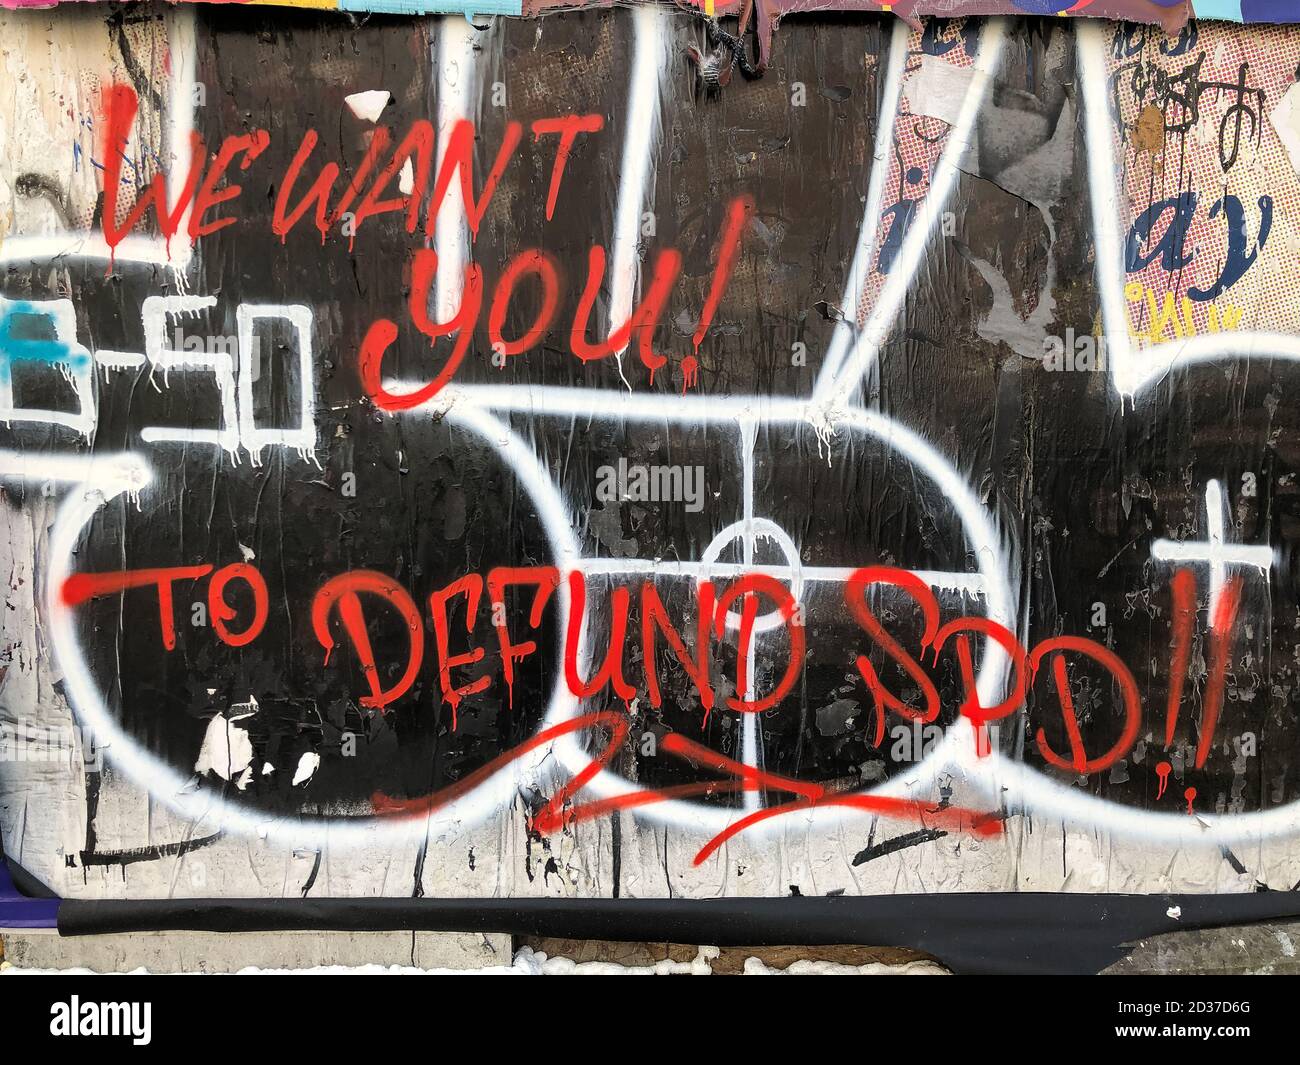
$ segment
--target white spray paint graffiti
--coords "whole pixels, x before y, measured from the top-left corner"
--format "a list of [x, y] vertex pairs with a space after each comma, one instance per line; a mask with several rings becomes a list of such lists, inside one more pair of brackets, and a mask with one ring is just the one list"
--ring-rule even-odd
[[[761, 395], [697, 398], [510, 386], [453, 386], [415, 413], [437, 412], [479, 439], [514, 471], [540, 515], [559, 568], [605, 577], [636, 575], [703, 580], [756, 571], [787, 582], [798, 600], [806, 583], [843, 582], [855, 566], [806, 566], [790, 534], [761, 513], [753, 482], [757, 429], [806, 427], [842, 443], [859, 434], [896, 452], [954, 505], [975, 571], [918, 573], [926, 583], [981, 598], [986, 617], [1013, 626], [1012, 575], [1018, 568], [989, 514], [954, 465], [915, 430], [855, 404], [853, 398], [894, 328], [958, 172], [958, 167], [1000, 62], [1006, 28], [994, 21], [985, 27], [969, 95], [963, 100], [920, 217], [860, 331], [855, 331], [865, 274], [878, 242], [884, 167], [874, 166], [845, 299], [852, 315], [842, 319], [809, 400], [783, 400]], [[743, 519], [721, 530], [698, 561], [584, 558], [574, 535], [571, 509], [533, 449], [501, 417], [510, 413], [724, 428], [735, 433], [743, 474]], [[424, 836], [428, 823], [362, 823], [304, 817], [281, 823], [211, 795], [185, 795], [186, 778], [122, 734], [94, 684], [75, 630], [75, 613], [57, 596], [88, 523], [107, 502], [125, 493], [147, 493], [152, 475], [146, 458], [134, 455], [79, 459], [0, 452], [0, 478], [62, 480], [73, 486], [53, 529], [47, 591], [51, 641], [79, 716], [99, 734], [111, 737], [113, 762], [184, 816], [235, 831], [319, 845]], [[239, 306], [240, 374], [228, 355], [199, 358], [165, 347], [167, 317], [213, 306], [215, 297], [150, 297], [143, 310], [146, 352], [98, 351], [93, 359], [107, 369], [150, 364], [163, 373], [200, 370], [215, 375], [221, 399], [220, 429], [144, 429], [143, 441], [215, 444], [233, 456], [242, 445], [256, 461], [265, 447], [280, 446], [308, 454], [315, 448], [312, 313], [303, 306]], [[941, 774], [955, 773], [995, 805], [1038, 811], [1149, 839], [1232, 843], [1300, 832], [1300, 804], [1242, 816], [1192, 818], [1120, 808], [1058, 784], [998, 752], [977, 758], [967, 730], [954, 728], [918, 768], [872, 793], [902, 796], [928, 793]], [[1111, 370], [1116, 393], [1131, 398], [1176, 362], [1241, 357], [1300, 358], [1300, 340], [1261, 334], [1207, 337], [1135, 352], [1128, 343], [1117, 193], [1104, 91], [1104, 44], [1097, 29], [1079, 29], [1080, 78], [1083, 83], [1103, 320], [1113, 341]], [[625, 144], [613, 244], [611, 326], [627, 318], [637, 283], [636, 229], [654, 173], [666, 13], [643, 10], [636, 15], [636, 47], [629, 84], [633, 115]], [[290, 429], [262, 428], [254, 425], [251, 376], [243, 372], [256, 321], [264, 317], [288, 320], [298, 336], [300, 424]], [[552, 755], [571, 777], [590, 764], [576, 737], [566, 735], [432, 816], [434, 826], [483, 820], [510, 802], [521, 780], [541, 781], [555, 770], [541, 768]], [[459, 20], [444, 20], [438, 47], [444, 82], [457, 70], [439, 101], [440, 140], [452, 122], [467, 115], [478, 85], [473, 73], [475, 31]], [[437, 219], [438, 303], [444, 319], [457, 304], [469, 247], [462, 205], [447, 205]], [[741, 814], [672, 800], [637, 811], [648, 822], [714, 834]], [[1268, 547], [1226, 548], [1220, 535], [1206, 555], [1191, 555], [1188, 545], [1156, 544], [1158, 559], [1191, 558], [1268, 568]], [[992, 649], [981, 660], [978, 691], [986, 703], [995, 701], [1005, 685], [1006, 662]], [[902, 92], [905, 31], [896, 29], [885, 79], [885, 102], [895, 108]], [[636, 789], [629, 781], [602, 769], [583, 792], [599, 800], [626, 796]], [[559, 725], [578, 714], [578, 699], [559, 686], [546, 713], [545, 725]], [[94, 399], [72, 420], [51, 411], [43, 419], [91, 435]], [[747, 721], [742, 760], [755, 767], [763, 760], [755, 721]], [[799, 816], [812, 827], [859, 815], [839, 809], [812, 809]], [[761, 539], [775, 542], [786, 561], [777, 565], [756, 563], [754, 549]], [[156, 249], [123, 245], [117, 256], [155, 262]], [[893, 134], [892, 122], [882, 122], [875, 154], [878, 165]], [[561, 631], [567, 627], [570, 605], [563, 583], [558, 598]], [[725, 547], [739, 540], [742, 562], [720, 562]], [[52, 312], [67, 343], [68, 302]], [[23, 255], [55, 254], [49, 243], [24, 246]], [[753, 830], [757, 837], [784, 830], [771, 820]], [[760, 618], [758, 632], [777, 628], [777, 618]], [[316, 767], [300, 764], [294, 776], [308, 779]], [[758, 808], [760, 795], [747, 793], [748, 812]], [[586, 632], [578, 661], [589, 666]], [[1213, 520], [1216, 499], [1207, 487], [1207, 506]], [[91, 396], [89, 377], [76, 392]], [[77, 254], [107, 254], [87, 245]]]

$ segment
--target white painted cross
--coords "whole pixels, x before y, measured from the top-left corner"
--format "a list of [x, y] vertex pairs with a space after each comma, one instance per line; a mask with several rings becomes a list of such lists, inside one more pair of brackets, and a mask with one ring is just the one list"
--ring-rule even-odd
[[1206, 541], [1177, 541], [1162, 539], [1155, 541], [1152, 548], [1152, 557], [1160, 561], [1191, 562], [1207, 563], [1210, 571], [1210, 596], [1209, 605], [1211, 624], [1216, 616], [1218, 603], [1227, 579], [1228, 566], [1246, 566], [1258, 569], [1267, 577], [1274, 556], [1270, 546], [1233, 545], [1225, 542], [1225, 501], [1222, 487], [1217, 480], [1209, 480], [1206, 487]]

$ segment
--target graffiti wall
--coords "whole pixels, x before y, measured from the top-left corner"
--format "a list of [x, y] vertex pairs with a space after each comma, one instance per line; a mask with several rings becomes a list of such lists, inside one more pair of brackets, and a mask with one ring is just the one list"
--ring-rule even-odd
[[988, 891], [1244, 892], [1300, 882], [1300, 304], [1300, 28], [1043, 18], [902, 19], [851, 11], [787, 17], [767, 47], [674, 8], [410, 18], [263, 8], [70, 6], [0, 15], [0, 575], [0, 825], [5, 852], [65, 897], [396, 896], [716, 897]]

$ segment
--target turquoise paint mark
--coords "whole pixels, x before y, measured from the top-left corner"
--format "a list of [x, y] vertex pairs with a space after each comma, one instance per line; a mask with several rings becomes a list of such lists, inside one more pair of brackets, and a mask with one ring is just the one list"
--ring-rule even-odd
[[90, 369], [91, 356], [88, 350], [79, 343], [68, 343], [57, 338], [55, 319], [49, 312], [27, 301], [9, 301], [0, 317], [0, 384], [12, 384], [12, 366], [16, 363], [29, 363], [67, 366], [75, 373], [84, 373]]
[[1243, 18], [1241, 10], [1241, 0], [1194, 0], [1194, 8], [1196, 17], [1243, 22]]

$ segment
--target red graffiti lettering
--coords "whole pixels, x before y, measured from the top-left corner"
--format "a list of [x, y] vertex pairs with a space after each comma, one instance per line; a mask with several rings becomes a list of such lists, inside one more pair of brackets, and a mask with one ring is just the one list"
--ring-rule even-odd
[[151, 568], [101, 573], [80, 573], [72, 575], [65, 580], [60, 590], [61, 601], [72, 608], [91, 599], [119, 593], [126, 590], [152, 586], [157, 590], [161, 638], [165, 649], [172, 652], [176, 645], [173, 597], [174, 582], [201, 578], [212, 571], [213, 565]]
[[502, 568], [493, 569], [488, 575], [487, 584], [492, 611], [493, 624], [498, 636], [502, 666], [508, 690], [508, 705], [513, 706], [514, 665], [537, 650], [536, 642], [531, 640], [514, 643], [506, 625], [505, 588], [514, 585], [536, 585], [528, 622], [534, 630], [540, 626], [546, 605], [559, 584], [559, 570], [553, 567]]
[[[715, 633], [720, 639], [724, 633], [727, 616], [733, 603], [743, 599], [737, 654], [737, 695], [728, 697], [726, 701], [729, 707], [740, 712], [758, 713], [777, 705], [792, 689], [802, 668], [806, 646], [805, 626], [797, 616], [798, 605], [789, 589], [774, 577], [761, 574], [748, 574], [738, 579], [719, 597], [715, 612]], [[748, 662], [760, 594], [770, 598], [780, 612], [790, 644], [787, 666], [781, 680], [767, 697], [751, 700]]]
[[1210, 639], [1210, 665], [1196, 755], [1196, 768], [1203, 768], [1211, 748], [1223, 702], [1236, 618], [1240, 602], [1241, 578], [1235, 576], [1227, 579], [1219, 597], [1211, 621], [1212, 627]]
[[[987, 722], [1000, 719], [1013, 713], [1023, 704], [1027, 691], [1028, 673], [1026, 653], [1017, 640], [1004, 626], [984, 617], [963, 617], [944, 625], [935, 635], [933, 647], [936, 664], [941, 649], [950, 636], [955, 636], [959, 666], [966, 695], [959, 712], [969, 719], [975, 731], [977, 756], [986, 757], [991, 750], [986, 727]], [[1014, 682], [1006, 698], [992, 707], [983, 706], [979, 695], [968, 631], [981, 634], [996, 642], [1006, 653], [1012, 663]]]
[[477, 574], [468, 574], [430, 595], [430, 611], [434, 625], [439, 663], [439, 677], [444, 700], [452, 707], [452, 730], [457, 728], [457, 711], [462, 698], [487, 690], [492, 680], [485, 673], [466, 685], [456, 686], [452, 680], [450, 670], [482, 661], [485, 655], [483, 647], [476, 647], [462, 655], [450, 655], [450, 637], [447, 604], [454, 597], [462, 595], [466, 598], [466, 630], [472, 635], [483, 589], [483, 578]]
[[701, 316], [693, 337], [693, 347], [697, 354], [729, 283], [738, 257], [741, 236], [754, 211], [755, 205], [752, 196], [744, 195], [733, 200], [728, 207], [726, 222], [720, 239], [718, 259], [711, 284]]
[[[1042, 641], [1030, 652], [1028, 660], [1031, 675], [1036, 672], [1044, 657], [1055, 652], [1053, 663], [1053, 675], [1072, 755], [1068, 760], [1055, 753], [1047, 742], [1044, 728], [1040, 727], [1035, 737], [1041, 754], [1051, 765], [1083, 774], [1093, 773], [1112, 766], [1131, 749], [1137, 737], [1141, 721], [1141, 699], [1136, 682], [1132, 674], [1117, 655], [1093, 641], [1081, 637], [1061, 636]], [[1125, 714], [1125, 724], [1120, 737], [1109, 751], [1095, 759], [1088, 759], [1085, 751], [1069, 684], [1064, 652], [1074, 652], [1092, 659], [1109, 671], [1119, 686]]]
[[707, 723], [715, 698], [709, 675], [710, 630], [715, 611], [715, 590], [712, 581], [699, 582], [697, 593], [696, 657], [692, 659], [679, 633], [670, 621], [654, 582], [647, 580], [642, 585], [641, 603], [643, 656], [648, 693], [651, 705], [657, 708], [663, 704], [657, 673], [655, 629], [663, 633], [679, 663], [683, 666], [699, 694], [704, 711], [703, 724]]
[[468, 120], [460, 120], [453, 126], [440, 164], [425, 224], [426, 237], [433, 237], [437, 217], [454, 175], [459, 172], [461, 197], [471, 234], [476, 236], [494, 192], [522, 137], [522, 125], [516, 121], [508, 122], [494, 163], [485, 181], [480, 196], [476, 199], [473, 192], [473, 155], [475, 140], [474, 123]]
[[1166, 716], [1165, 747], [1169, 748], [1173, 743], [1190, 659], [1191, 645], [1196, 613], [1195, 588], [1195, 578], [1189, 570], [1179, 569], [1175, 573], [1171, 583], [1171, 591], [1173, 602], [1173, 643], [1170, 667], [1170, 676]]
[[532, 125], [535, 143], [544, 135], [558, 134], [560, 138], [549, 184], [546, 208], [546, 220], [552, 219], [563, 175], [577, 137], [581, 133], [595, 133], [603, 128], [604, 120], [600, 114], [569, 115], [535, 121]]
[[271, 141], [267, 131], [259, 129], [250, 134], [227, 137], [222, 144], [199, 189], [188, 224], [189, 237], [193, 240], [210, 235], [236, 222], [237, 218], [231, 214], [204, 223], [203, 218], [210, 209], [238, 198], [242, 190], [240, 185], [229, 183], [218, 191], [218, 186], [237, 157], [241, 155], [240, 170], [247, 170], [255, 159], [265, 151]]
[[610, 605], [610, 630], [609, 641], [602, 664], [589, 681], [583, 681], [578, 670], [578, 658], [582, 639], [586, 606], [586, 582], [582, 572], [575, 570], [568, 574], [570, 609], [564, 648], [564, 672], [569, 691], [581, 698], [590, 698], [611, 684], [615, 693], [626, 702], [634, 698], [635, 690], [625, 680], [622, 669], [630, 600], [628, 588], [615, 588], [612, 594]]
[[428, 315], [428, 307], [437, 270], [438, 254], [431, 249], [421, 249], [415, 253], [411, 268], [412, 280], [409, 309], [413, 324], [433, 343], [438, 337], [456, 334], [452, 349], [442, 369], [429, 383], [410, 393], [391, 393], [382, 382], [382, 366], [385, 354], [397, 337], [397, 327], [389, 319], [380, 319], [372, 324], [362, 343], [359, 359], [359, 369], [363, 390], [378, 407], [387, 411], [407, 410], [425, 403], [438, 393], [454, 375], [469, 349], [482, 298], [482, 277], [480, 268], [475, 264], [467, 266], [459, 309], [446, 323], [433, 322]]
[[[267, 620], [269, 599], [267, 585], [259, 570], [254, 566], [243, 563], [235, 563], [222, 568], [213, 575], [208, 588], [209, 615], [218, 638], [231, 647], [240, 647], [248, 645], [263, 631]], [[237, 611], [228, 605], [224, 597], [225, 586], [233, 580], [243, 580], [248, 586], [253, 598], [253, 619], [242, 632], [233, 633], [225, 623], [236, 619]]]
[[118, 203], [122, 181], [122, 164], [128, 160], [126, 151], [138, 107], [138, 98], [134, 88], [124, 84], [113, 84], [104, 92], [103, 105], [105, 134], [103, 143], [104, 189], [102, 216], [102, 230], [110, 251], [110, 271], [113, 263], [112, 254], [129, 233], [138, 225], [152, 204], [160, 231], [169, 248], [186, 207], [192, 200], [200, 178], [205, 151], [204, 142], [197, 132], [191, 135], [190, 158], [186, 179], [174, 207], [169, 207], [168, 184], [166, 173], [155, 174], [147, 188], [140, 194], [122, 222], [118, 222]]
[[[559, 290], [559, 274], [554, 258], [535, 248], [521, 253], [512, 260], [501, 276], [495, 289], [489, 315], [489, 339], [493, 351], [503, 357], [512, 357], [527, 351], [540, 341], [552, 324], [558, 306]], [[521, 336], [513, 341], [504, 340], [503, 331], [505, 319], [518, 280], [530, 275], [536, 276], [541, 285], [541, 305], [533, 322]]]
[[[407, 592], [390, 578], [373, 571], [357, 570], [334, 577], [318, 590], [311, 606], [311, 620], [316, 639], [326, 651], [325, 661], [328, 665], [335, 642], [329, 626], [329, 614], [336, 608], [345, 630], [354, 647], [371, 693], [360, 700], [361, 705], [382, 710], [405, 694], [413, 684], [423, 659], [424, 635], [417, 607]], [[409, 633], [409, 652], [405, 670], [396, 683], [386, 689], [382, 686], [360, 599], [362, 592], [383, 599], [403, 618]]]
[[[421, 119], [414, 122], [404, 138], [395, 149], [389, 161], [369, 189], [355, 212], [354, 231], [358, 231], [364, 220], [368, 217], [406, 209], [406, 230], [412, 234], [418, 226], [421, 203], [428, 181], [432, 163], [435, 139], [432, 123]], [[408, 160], [413, 160], [413, 187], [410, 193], [384, 200], [379, 199]]]
[[929, 586], [918, 577], [904, 570], [882, 566], [858, 569], [850, 578], [844, 590], [845, 601], [855, 620], [889, 656], [916, 682], [924, 698], [924, 708], [914, 708], [888, 691], [871, 662], [864, 654], [857, 657], [857, 666], [873, 698], [875, 714], [875, 732], [874, 745], [878, 747], [884, 738], [886, 711], [891, 710], [909, 719], [928, 723], [936, 719], [940, 710], [940, 698], [936, 687], [918, 661], [910, 656], [885, 630], [866, 604], [866, 592], [872, 585], [883, 584], [901, 588], [918, 604], [925, 622], [921, 643], [922, 651], [933, 643], [938, 633], [938, 602]]
[[601, 359], [621, 352], [627, 348], [635, 331], [638, 341], [638, 353], [651, 374], [666, 362], [666, 358], [652, 351], [653, 334], [681, 268], [681, 253], [670, 249], [659, 252], [646, 296], [623, 324], [611, 330], [606, 340], [591, 344], [587, 339], [591, 313], [604, 282], [606, 263], [605, 249], [598, 245], [590, 249], [586, 282], [576, 310], [570, 340], [572, 352], [583, 362]]

